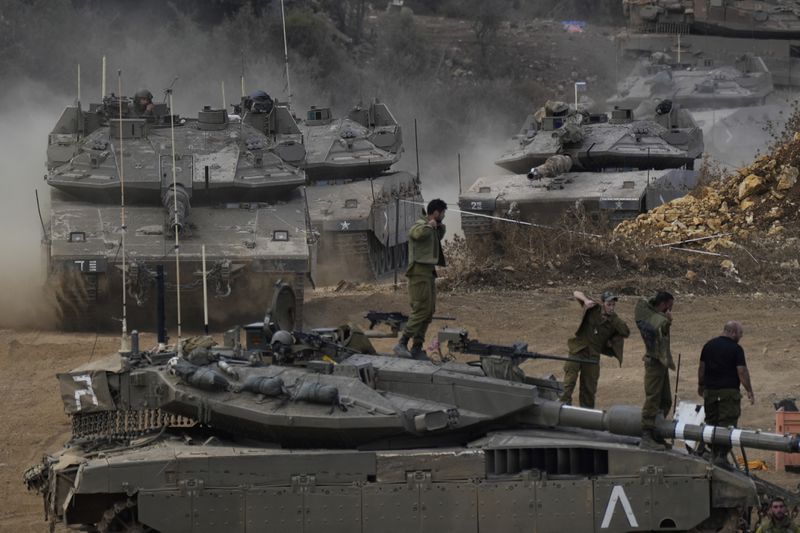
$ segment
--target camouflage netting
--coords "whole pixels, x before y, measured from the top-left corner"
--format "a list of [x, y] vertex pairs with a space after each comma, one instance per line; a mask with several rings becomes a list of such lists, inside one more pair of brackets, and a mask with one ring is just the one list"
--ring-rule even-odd
[[620, 224], [614, 231], [615, 236], [640, 246], [650, 246], [682, 242], [687, 246], [714, 252], [724, 252], [740, 245], [763, 243], [779, 245], [794, 241], [800, 216], [797, 205], [800, 200], [800, 186], [797, 185], [800, 165], [800, 133], [795, 133], [791, 139], [777, 145], [769, 154], [760, 156], [751, 164], [734, 173], [698, 187], [691, 194], [663, 205], [630, 221]]

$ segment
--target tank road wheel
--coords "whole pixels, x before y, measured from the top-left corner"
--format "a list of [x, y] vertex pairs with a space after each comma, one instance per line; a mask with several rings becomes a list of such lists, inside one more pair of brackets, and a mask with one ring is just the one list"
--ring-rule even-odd
[[105, 511], [102, 518], [97, 525], [97, 529], [99, 533], [157, 533], [155, 529], [142, 524], [138, 521], [138, 512], [135, 502], [128, 500], [124, 502], [117, 502], [109, 509]]

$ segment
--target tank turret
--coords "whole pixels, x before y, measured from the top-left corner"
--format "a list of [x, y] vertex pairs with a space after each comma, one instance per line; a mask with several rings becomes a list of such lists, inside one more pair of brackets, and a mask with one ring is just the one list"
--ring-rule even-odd
[[[387, 531], [402, 523], [403, 531], [427, 531], [431, 526], [446, 531], [562, 531], [567, 516], [576, 530], [716, 530], [745, 516], [772, 487], [732, 467], [717, 465], [685, 451], [641, 449], [640, 409], [618, 405], [605, 411], [567, 406], [555, 401], [560, 385], [551, 379], [503, 379], [487, 375], [491, 357], [537, 357], [521, 345], [502, 347], [473, 342], [458, 334], [462, 348], [481, 350], [482, 360], [476, 365], [452, 361], [442, 364], [360, 353], [337, 328], [300, 334], [268, 319], [251, 327], [245, 346], [228, 334], [224, 346], [214, 346], [207, 336], [186, 340], [181, 348], [116, 354], [58, 376], [64, 404], [73, 421], [73, 436], [67, 448], [27, 471], [24, 482], [43, 493], [49, 520], [106, 531], [117, 520], [144, 530], [173, 531], [254, 530], [282, 523], [284, 530], [306, 530], [322, 523], [336, 531]], [[660, 436], [795, 453], [800, 451], [799, 437], [661, 421], [656, 429]], [[554, 505], [570, 501], [568, 510]]]
[[[263, 286], [269, 291], [276, 280], [292, 281], [300, 293], [310, 267], [308, 215], [301, 187], [306, 179], [303, 171], [282, 161], [278, 143], [248, 124], [233, 120], [225, 110], [204, 106], [191, 118], [178, 117], [163, 103], [152, 103], [152, 98], [139, 98], [146, 105], [139, 110], [131, 99], [111, 94], [87, 110], [78, 105], [67, 107], [49, 136], [47, 184], [51, 186], [51, 207], [47, 230], [48, 283], [53, 292], [63, 328], [111, 327], [113, 316], [122, 316], [122, 292], [128, 293], [128, 320], [140, 326], [154, 314], [156, 266], [167, 265], [168, 309], [174, 309], [179, 278], [174, 269], [175, 232], [180, 236], [180, 280], [185, 316], [198, 325], [202, 314], [202, 246], [206, 251], [209, 294], [221, 298]], [[229, 315], [223, 300], [210, 307], [210, 320]]]

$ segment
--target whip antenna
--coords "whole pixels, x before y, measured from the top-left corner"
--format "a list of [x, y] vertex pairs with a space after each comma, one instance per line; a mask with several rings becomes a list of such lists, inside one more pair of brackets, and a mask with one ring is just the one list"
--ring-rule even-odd
[[178, 205], [178, 193], [177, 186], [175, 144], [174, 127], [173, 96], [172, 89], [168, 88], [167, 95], [169, 100], [170, 118], [172, 167], [174, 214], [174, 228], [175, 242], [174, 246], [175, 254], [176, 279], [177, 295], [177, 341], [176, 345], [180, 353], [181, 333], [181, 302], [180, 267], [180, 251]]
[[127, 275], [126, 252], [126, 234], [125, 197], [124, 164], [123, 133], [122, 77], [121, 70], [118, 70], [118, 97], [119, 157], [120, 203], [121, 241], [122, 269], [122, 326], [121, 351], [128, 351], [127, 320]]
[[225, 85], [224, 81], [225, 80], [221, 81], [221, 85], [222, 105], [222, 109], [226, 111], [226, 116], [227, 114], [227, 108], [225, 92]]
[[101, 91], [101, 103], [106, 94], [106, 57], [104, 54], [102, 57]]
[[77, 66], [77, 103], [79, 104], [81, 100], [81, 72], [80, 63], [78, 63]]
[[201, 244], [202, 264], [203, 293], [204, 319], [204, 330], [205, 336], [209, 334], [208, 306], [207, 285], [206, 255], [205, 250], [205, 244]]
[[288, 49], [286, 33], [286, 28], [284, 8], [284, 0], [281, 0], [281, 11], [283, 32], [284, 48], [285, 61], [286, 77], [286, 81], [288, 100], [289, 107], [291, 107], [292, 94], [290, 82], [289, 72]]

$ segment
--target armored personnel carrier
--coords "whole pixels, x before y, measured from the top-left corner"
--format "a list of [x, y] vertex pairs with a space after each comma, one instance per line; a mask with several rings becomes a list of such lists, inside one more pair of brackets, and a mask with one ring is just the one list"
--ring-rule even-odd
[[495, 164], [514, 173], [525, 174], [554, 155], [564, 155], [569, 157], [574, 168], [587, 171], [595, 171], [612, 168], [621, 169], [644, 169], [693, 168], [694, 162], [703, 152], [702, 133], [688, 112], [668, 102], [658, 108], [653, 119], [635, 119], [631, 109], [615, 109], [609, 114], [577, 113], [562, 102], [548, 102], [543, 108], [527, 118], [519, 134], [514, 136], [514, 147], [496, 160]]
[[[58, 376], [65, 407], [73, 422], [73, 435], [66, 447], [25, 472], [27, 486], [42, 493], [48, 521], [94, 531], [228, 532], [285, 531], [369, 532], [402, 531], [530, 531], [547, 532], [578, 531], [732, 531], [773, 487], [729, 466], [722, 466], [683, 451], [639, 448], [640, 410], [617, 405], [605, 411], [571, 407], [555, 401], [556, 381], [489, 378], [482, 362], [476, 366], [457, 362], [442, 364], [330, 348], [323, 336], [278, 330], [269, 319], [251, 328], [244, 348], [235, 333], [226, 334], [225, 346], [211, 346], [207, 339], [189, 339], [182, 350], [140, 351], [134, 341], [132, 351], [115, 354]], [[799, 437], [660, 420], [655, 433], [661, 437], [790, 452], [800, 451]], [[470, 347], [464, 332], [450, 330], [442, 341], [454, 347]]]
[[[216, 301], [210, 308], [210, 319], [229, 318], [254, 291], [269, 293], [277, 279], [292, 283], [301, 295], [309, 267], [308, 217], [301, 187], [306, 181], [302, 171], [283, 162], [276, 154], [276, 143], [248, 124], [230, 122], [226, 110], [203, 108], [194, 119], [173, 116], [165, 104], [152, 105], [145, 115], [137, 113], [131, 99], [112, 95], [85, 110], [79, 105], [67, 107], [49, 136], [47, 184], [51, 186], [51, 208], [46, 236], [49, 282], [56, 294], [63, 327], [93, 328], [121, 314], [123, 289], [127, 294], [129, 318], [139, 324], [152, 315], [157, 265], [166, 267], [169, 311], [173, 309], [178, 283], [175, 264], [175, 233], [180, 239], [180, 281], [185, 317], [199, 319], [202, 300], [201, 247], [205, 244], [209, 293]], [[232, 309], [224, 303], [235, 299], [240, 303]]]
[[764, 104], [766, 97], [774, 90], [771, 74], [761, 58], [745, 54], [730, 65], [718, 67], [706, 67], [689, 63], [674, 63], [669, 55], [659, 53], [652, 55], [649, 59], [639, 62], [628, 77], [619, 84], [618, 92], [606, 102], [611, 106], [634, 109], [643, 104], [652, 105], [664, 99], [668, 99], [686, 109], [732, 108]]

